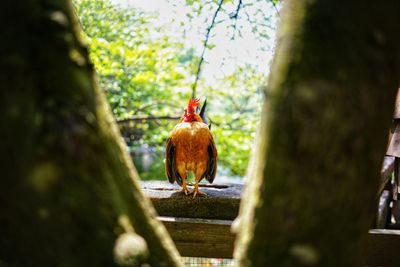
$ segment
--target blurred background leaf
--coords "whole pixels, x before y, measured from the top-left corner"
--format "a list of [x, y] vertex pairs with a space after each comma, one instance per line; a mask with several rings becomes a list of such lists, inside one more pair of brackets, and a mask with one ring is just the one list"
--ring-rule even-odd
[[[209, 22], [218, 3], [217, 1], [157, 0], [153, 4], [161, 3], [177, 13], [166, 19], [161, 18], [164, 8], [142, 8], [131, 3], [114, 0], [75, 0], [74, 5], [84, 31], [83, 35], [89, 46], [90, 56], [99, 76], [101, 88], [105, 91], [126, 143], [142, 179], [165, 179], [163, 160], [164, 156], [164, 143], [176, 123], [191, 95], [191, 86], [195, 78], [201, 48]], [[208, 99], [208, 112], [219, 153], [220, 166], [217, 181], [241, 180], [245, 174], [258, 120], [262, 98], [262, 87], [266, 81], [269, 57], [273, 51], [273, 35], [275, 31], [276, 15], [271, 2], [255, 1], [244, 4], [240, 1], [224, 1], [221, 11], [216, 20], [207, 48], [197, 91], [197, 96]], [[242, 46], [250, 39], [255, 48]], [[260, 12], [271, 9], [270, 13]]]

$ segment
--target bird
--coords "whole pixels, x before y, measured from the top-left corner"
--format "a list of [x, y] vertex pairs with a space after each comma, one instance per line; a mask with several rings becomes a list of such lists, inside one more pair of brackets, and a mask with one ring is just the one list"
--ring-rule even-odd
[[[199, 183], [204, 177], [210, 184], [214, 181], [217, 170], [218, 155], [216, 146], [211, 130], [211, 124], [207, 124], [208, 121], [205, 114], [207, 99], [199, 111], [200, 98], [191, 98], [180, 119], [178, 124], [174, 127], [170, 136], [166, 142], [166, 147], [165, 170], [167, 176], [170, 183], [176, 182], [183, 188], [180, 191], [187, 195], [193, 194], [193, 199], [198, 195], [206, 195], [206, 193], [199, 191]], [[188, 172], [193, 172], [195, 177], [194, 189], [189, 191], [186, 180]]]

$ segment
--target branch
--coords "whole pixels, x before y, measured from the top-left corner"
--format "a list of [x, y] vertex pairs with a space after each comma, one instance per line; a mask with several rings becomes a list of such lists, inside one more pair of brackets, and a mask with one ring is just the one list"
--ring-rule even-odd
[[169, 106], [173, 108], [179, 108], [176, 104], [172, 104], [167, 102], [161, 101], [156, 101], [153, 103], [149, 103], [151, 104], [144, 105], [136, 109], [133, 115], [135, 116], [136, 115], [140, 112], [141, 112], [149, 108], [150, 108], [161, 105], [164, 106]]
[[239, 14], [240, 9], [242, 5], [242, 0], [239, 0], [236, 11], [233, 17], [235, 19], [237, 19]]
[[275, 10], [278, 15], [279, 18], [280, 16], [280, 14], [278, 9], [276, 5], [274, 0], [270, 0]]
[[[250, 5], [247, 4], [242, 4], [243, 10], [247, 18], [247, 21], [251, 24], [256, 24], [257, 26], [261, 26], [266, 27], [273, 30], [276, 30], [276, 28], [272, 27], [270, 24], [257, 21], [256, 19], [252, 19], [246, 8], [246, 7]], [[275, 5], [275, 10], [277, 13], [280, 18], [280, 16], [279, 11], [278, 11], [276, 6]], [[272, 3], [274, 6], [273, 0], [268, 0], [273, 2]]]
[[201, 54], [199, 63], [198, 65], [194, 83], [193, 82], [192, 89], [192, 98], [195, 98], [196, 94], [196, 90], [201, 71], [201, 67], [203, 63], [204, 59], [205, 52], [207, 48], [207, 46], [209, 39], [211, 30], [213, 27], [215, 23], [216, 18], [221, 9], [222, 5], [224, 0], [220, 0], [218, 4], [218, 6], [215, 12], [210, 25], [207, 29], [206, 35], [205, 38], [203, 45], [203, 49]]
[[117, 123], [120, 124], [131, 122], [140, 122], [156, 120], [179, 120], [180, 118], [180, 116], [134, 116], [134, 117], [123, 119], [121, 119], [117, 120]]
[[233, 25], [233, 35], [231, 39], [235, 39], [235, 35], [237, 27], [237, 21], [239, 16], [239, 12], [242, 5], [242, 0], [239, 0], [236, 10], [234, 14], [231, 18], [236, 20], [235, 21]]

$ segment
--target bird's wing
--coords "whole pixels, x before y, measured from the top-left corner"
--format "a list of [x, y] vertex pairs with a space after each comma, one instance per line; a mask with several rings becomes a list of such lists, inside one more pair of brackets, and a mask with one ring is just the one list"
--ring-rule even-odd
[[175, 181], [180, 185], [182, 185], [182, 179], [180, 176], [176, 167], [175, 158], [175, 147], [172, 142], [172, 138], [170, 136], [167, 141], [166, 146], [166, 150], [165, 171], [168, 178], [169, 182], [173, 184]]
[[210, 140], [208, 148], [208, 159], [207, 168], [205, 172], [204, 177], [211, 183], [213, 182], [216, 175], [217, 169], [217, 151], [215, 143], [211, 134], [210, 132]]

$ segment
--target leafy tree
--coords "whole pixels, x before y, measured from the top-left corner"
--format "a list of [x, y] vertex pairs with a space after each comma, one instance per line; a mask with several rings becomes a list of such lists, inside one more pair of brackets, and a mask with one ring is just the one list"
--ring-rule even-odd
[[[100, 85], [105, 91], [117, 120], [127, 119], [133, 116], [165, 116], [178, 113], [189, 97], [189, 92], [184, 90], [188, 85], [188, 77], [191, 69], [193, 56], [190, 49], [185, 49], [182, 43], [178, 42], [164, 32], [163, 25], [154, 26], [155, 14], [147, 14], [134, 8], [117, 6], [106, 0], [75, 0], [75, 6], [85, 34], [85, 39], [89, 43], [90, 55], [100, 79]], [[130, 145], [138, 146], [144, 143], [151, 145], [163, 143], [169, 130], [154, 123], [137, 123], [131, 126], [135, 128], [135, 134], [141, 137], [131, 140]]]
[[[213, 132], [215, 134], [219, 150], [219, 160], [224, 166], [228, 166], [233, 173], [242, 175], [246, 172], [249, 156], [254, 143], [255, 129], [259, 120], [260, 108], [263, 95], [261, 85], [265, 83], [265, 76], [257, 71], [251, 66], [237, 68], [235, 72], [227, 76], [214, 87], [207, 87], [213, 97], [213, 102], [211, 102], [213, 112], [212, 116]], [[243, 88], [240, 91], [231, 88]]]
[[[203, 38], [204, 31], [210, 24], [209, 18], [216, 8], [217, 1], [174, 1], [175, 5], [185, 7], [188, 17], [186, 21], [173, 20], [173, 23], [186, 27], [181, 36], [177, 33], [172, 34], [171, 26], [157, 22], [156, 14], [146, 13], [130, 6], [126, 7], [116, 6], [107, 0], [76, 0], [75, 5], [90, 47], [90, 55], [100, 77], [100, 84], [105, 91], [117, 119], [125, 121], [120, 123], [121, 129], [133, 155], [152, 150], [152, 166], [142, 169], [142, 157], [134, 157], [135, 162], [142, 171], [140, 176], [144, 179], [164, 179], [162, 162], [164, 142], [178, 120], [146, 119], [146, 117], [179, 117], [190, 96], [191, 88], [200, 59], [193, 45], [185, 42], [187, 32], [198, 32], [200, 42]], [[210, 81], [201, 76], [199, 81], [198, 96], [209, 97], [209, 114], [213, 124], [212, 129], [215, 134], [215, 139], [220, 152], [220, 164], [229, 170], [231, 174], [243, 176], [245, 173], [261, 103], [262, 95], [260, 88], [264, 81], [263, 74], [258, 67], [248, 64], [237, 66], [235, 70], [221, 78], [214, 78]], [[261, 20], [259, 10], [249, 2], [243, 9], [243, 17], [230, 18], [229, 14], [236, 11], [236, 6], [227, 0], [221, 10], [223, 24], [218, 16], [218, 24], [212, 27], [225, 27], [229, 38], [236, 31], [239, 36], [242, 28], [232, 29], [232, 23], [236, 24], [239, 20], [248, 23], [249, 12], [255, 12], [253, 25]], [[258, 39], [265, 32], [267, 23], [255, 30]], [[211, 39], [206, 48], [210, 51], [218, 45], [210, 34]], [[203, 22], [201, 29], [195, 28], [190, 23], [199, 20]], [[205, 58], [203, 69], [207, 70], [209, 59]], [[144, 119], [128, 120], [133, 117]]]

